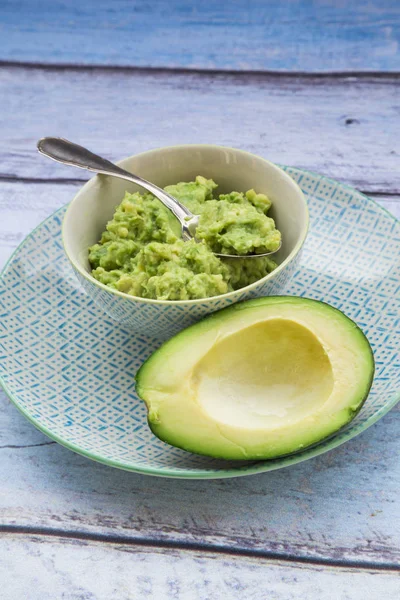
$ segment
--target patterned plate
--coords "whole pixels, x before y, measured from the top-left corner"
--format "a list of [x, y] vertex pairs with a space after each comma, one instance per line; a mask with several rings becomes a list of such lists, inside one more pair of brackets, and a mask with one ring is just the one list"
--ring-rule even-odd
[[11, 257], [3, 272], [0, 298], [2, 354], [1, 369], [2, 385], [12, 401], [29, 420], [50, 437], [69, 448], [90, 458], [123, 469], [164, 476], [195, 478], [231, 477], [276, 469], [302, 461], [331, 449], [360, 433], [384, 415], [400, 398], [399, 330], [400, 322], [400, 222], [373, 201], [350, 188], [315, 174], [289, 168], [288, 172], [300, 185], [308, 198], [311, 220], [311, 227], [298, 270], [281, 294], [305, 296], [323, 300], [341, 309], [359, 324], [367, 335], [375, 352], [376, 376], [370, 395], [361, 412], [348, 427], [318, 446], [295, 455], [270, 461], [243, 463], [219, 461], [193, 455], [166, 445], [152, 435], [147, 425], [145, 405], [136, 397], [133, 376], [140, 365], [158, 345], [154, 341], [121, 329], [95, 306], [80, 287], [63, 252], [60, 227], [65, 208], [60, 209], [31, 233]]

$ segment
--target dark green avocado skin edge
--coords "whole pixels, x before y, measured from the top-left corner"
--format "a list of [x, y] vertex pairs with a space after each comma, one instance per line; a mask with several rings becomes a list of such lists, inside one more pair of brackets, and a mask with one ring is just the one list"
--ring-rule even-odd
[[335, 312], [352, 324], [355, 329], [362, 339], [369, 352], [371, 363], [370, 375], [363, 398], [360, 401], [356, 410], [349, 410], [349, 419], [329, 435], [322, 438], [313, 443], [304, 446], [290, 453], [266, 457], [258, 456], [260, 457], [227, 458], [223, 456], [213, 455], [205, 453], [200, 450], [194, 450], [176, 443], [172, 443], [164, 439], [158, 434], [154, 425], [148, 418], [148, 424], [153, 434], [165, 443], [171, 446], [176, 447], [191, 453], [218, 459], [226, 460], [230, 462], [234, 461], [238, 463], [249, 462], [267, 461], [294, 455], [317, 446], [322, 442], [332, 438], [349, 424], [357, 415], [361, 410], [367, 399], [373, 383], [375, 372], [375, 363], [373, 350], [368, 339], [360, 327], [349, 317], [342, 311], [326, 302], [304, 297], [292, 296], [267, 296], [239, 302], [215, 312], [183, 330], [162, 344], [141, 366], [135, 375], [136, 385], [136, 390], [140, 398], [145, 402], [140, 390], [140, 382], [141, 376], [145, 370], [151, 363], [154, 356], [179, 336], [183, 336], [207, 323], [220, 319], [222, 315], [226, 316], [234, 312], [262, 305], [271, 303], [275, 304], [284, 303], [288, 300], [294, 300], [299, 303], [307, 303], [317, 305], [322, 305]]

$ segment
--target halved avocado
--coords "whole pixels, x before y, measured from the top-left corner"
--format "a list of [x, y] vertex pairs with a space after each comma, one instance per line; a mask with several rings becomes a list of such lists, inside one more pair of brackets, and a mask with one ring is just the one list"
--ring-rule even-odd
[[245, 301], [215, 313], [181, 332], [167, 342], [144, 363], [137, 374], [137, 392], [147, 405], [149, 424], [154, 434], [167, 443], [194, 453], [228, 459], [270, 459], [299, 451], [328, 437], [348, 423], [360, 409], [371, 387], [374, 371], [374, 358], [369, 342], [357, 325], [340, 311], [327, 304], [306, 298], [277, 296]]

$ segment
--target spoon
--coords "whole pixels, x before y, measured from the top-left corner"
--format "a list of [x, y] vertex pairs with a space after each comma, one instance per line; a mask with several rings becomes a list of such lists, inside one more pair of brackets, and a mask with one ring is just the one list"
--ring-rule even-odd
[[[62, 138], [52, 137], [45, 137], [38, 141], [37, 148], [40, 153], [58, 162], [99, 173], [118, 177], [134, 183], [147, 190], [162, 202], [175, 216], [181, 225], [182, 239], [186, 241], [194, 239], [199, 220], [199, 216], [192, 213], [179, 201], [154, 184], [136, 175], [132, 174], [109, 161], [95, 154], [83, 147]], [[280, 247], [276, 250], [261, 254], [233, 255], [218, 253], [214, 253], [217, 257], [226, 258], [259, 258], [271, 255], [278, 251]]]

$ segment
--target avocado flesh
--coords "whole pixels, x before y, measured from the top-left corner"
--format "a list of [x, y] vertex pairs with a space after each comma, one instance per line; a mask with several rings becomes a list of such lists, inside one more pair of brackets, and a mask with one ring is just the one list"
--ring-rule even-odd
[[137, 374], [137, 392], [147, 405], [149, 424], [154, 434], [167, 443], [194, 453], [220, 458], [244, 460], [269, 459], [296, 452], [328, 437], [348, 423], [360, 409], [368, 394], [374, 374], [374, 359], [369, 343], [357, 325], [338, 310], [322, 302], [297, 297], [267, 297], [240, 303], [218, 312], [183, 331], [167, 342], [146, 361]]

